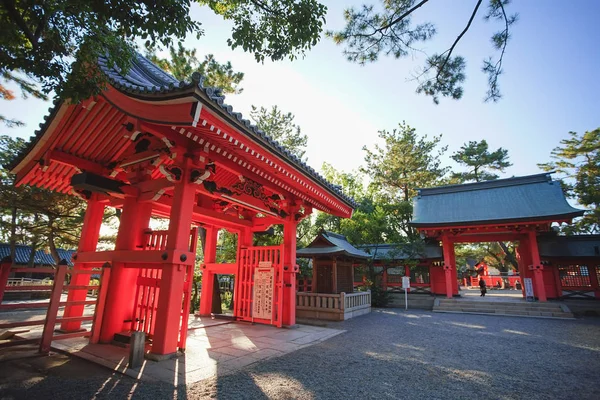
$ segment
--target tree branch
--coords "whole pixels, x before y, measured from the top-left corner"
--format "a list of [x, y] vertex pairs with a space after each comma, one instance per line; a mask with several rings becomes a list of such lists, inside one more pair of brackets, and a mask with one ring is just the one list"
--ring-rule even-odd
[[438, 78], [445, 67], [455, 47], [469, 29], [474, 18], [477, 13], [478, 9], [482, 2], [482, 0], [478, 0], [478, 1], [466, 26], [464, 29], [456, 39], [449, 50], [446, 51], [447, 55], [442, 65], [438, 70], [436, 77], [436, 79]]
[[14, 1], [10, 0], [2, 0], [4, 6], [8, 14], [20, 28], [30, 41], [34, 49], [38, 48], [37, 40], [34, 35], [31, 31], [22, 17], [17, 11], [15, 7]]
[[419, 8], [429, 1], [430, 0], [424, 0], [419, 3], [413, 7], [397, 18], [393, 20], [387, 24], [379, 28], [375, 31], [374, 31], [372, 35], [376, 33], [377, 32], [382, 32], [382, 31], [387, 29], [401, 21], [412, 13], [417, 9]]

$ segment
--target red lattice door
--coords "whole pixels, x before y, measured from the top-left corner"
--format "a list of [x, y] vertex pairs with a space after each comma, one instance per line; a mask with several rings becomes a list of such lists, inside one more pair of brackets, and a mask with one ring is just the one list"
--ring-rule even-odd
[[[131, 327], [131, 331], [144, 331], [149, 338], [153, 336], [155, 325], [155, 320], [160, 292], [160, 283], [162, 275], [162, 268], [140, 268], [136, 284], [136, 291], [133, 316]], [[184, 349], [188, 326], [188, 318], [190, 306], [194, 272], [194, 265], [186, 266], [186, 274], [184, 282], [180, 328], [180, 335], [178, 345], [180, 349]], [[165, 250], [167, 242], [167, 231], [148, 231], [144, 250]], [[197, 246], [197, 229], [193, 229], [190, 233], [190, 251], [195, 254]]]
[[257, 246], [240, 249], [239, 272], [235, 282], [235, 295], [234, 304], [236, 317], [240, 320], [274, 325], [278, 327], [282, 327], [283, 297], [283, 270], [282, 266], [283, 256], [283, 246]]

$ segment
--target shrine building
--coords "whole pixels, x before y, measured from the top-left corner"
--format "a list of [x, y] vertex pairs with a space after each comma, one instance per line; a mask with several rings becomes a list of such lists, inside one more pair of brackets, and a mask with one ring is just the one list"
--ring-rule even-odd
[[[414, 200], [414, 216], [411, 225], [418, 229], [423, 237], [437, 240], [441, 243], [443, 255], [443, 263], [439, 268], [445, 287], [445, 293], [448, 298], [458, 295], [458, 283], [454, 247], [455, 243], [497, 242], [518, 242], [517, 253], [519, 275], [522, 279], [531, 278], [534, 296], [540, 301], [545, 301], [550, 298], [559, 298], [563, 296], [560, 284], [560, 268], [556, 262], [542, 262], [539, 242], [543, 243], [541, 236], [547, 237], [547, 233], [552, 231], [552, 223], [571, 223], [574, 218], [582, 216], [584, 211], [572, 207], [568, 204], [558, 181], [553, 181], [549, 173], [459, 185], [452, 185], [418, 190], [418, 195]], [[526, 289], [523, 284], [523, 297]], [[585, 268], [586, 273], [592, 269]]]
[[[314, 210], [345, 218], [350, 218], [356, 203], [311, 168], [227, 105], [218, 89], [203, 86], [203, 76], [195, 72], [189, 81], [178, 81], [137, 53], [128, 72], [124, 72], [99, 57], [99, 68], [108, 80], [107, 87], [98, 95], [76, 104], [58, 100], [25, 149], [9, 166], [19, 185], [28, 185], [79, 196], [88, 203], [77, 253], [73, 257], [76, 270], [103, 266], [110, 269], [110, 280], [102, 283], [107, 289], [106, 301], [97, 307], [91, 339], [109, 344], [118, 333], [143, 330], [152, 341], [151, 353], [158, 357], [171, 355], [185, 348], [193, 271], [196, 258], [197, 226], [206, 229], [203, 270], [203, 282], [212, 282], [214, 274], [235, 274], [234, 316], [237, 320], [291, 327], [296, 321], [296, 225]], [[89, 274], [74, 274], [61, 328], [64, 333], [78, 331], [82, 322], [76, 321], [82, 314], [86, 291]], [[122, 209], [115, 248], [111, 251], [96, 251], [100, 228], [106, 205]], [[237, 262], [219, 265], [215, 260], [217, 235], [221, 227], [238, 234]], [[252, 233], [264, 231], [276, 223], [284, 226], [284, 240], [281, 246], [254, 246]], [[199, 314], [211, 314], [212, 285], [204, 285]], [[152, 231], [149, 224], [152, 216], [169, 218], [168, 231]]]
[[312, 276], [298, 279], [297, 307], [298, 317], [314, 319], [335, 320], [344, 320], [371, 312], [371, 293], [367, 291], [354, 291], [354, 277], [355, 265], [364, 263], [370, 256], [361, 250], [356, 248], [348, 242], [345, 236], [328, 231], [322, 230], [314, 240], [305, 248], [297, 250], [297, 257], [311, 259], [312, 269]]
[[[427, 240], [422, 247], [412, 249], [402, 244], [373, 244], [356, 246], [368, 254], [372, 259], [374, 269], [377, 274], [376, 283], [385, 290], [402, 291], [402, 277], [407, 276], [411, 279], [409, 293], [438, 294], [445, 294], [445, 283], [443, 274], [440, 267], [442, 263], [442, 249], [437, 241]], [[355, 273], [355, 286], [359, 286], [366, 277], [366, 274]], [[364, 265], [357, 265], [357, 270], [364, 269]]]

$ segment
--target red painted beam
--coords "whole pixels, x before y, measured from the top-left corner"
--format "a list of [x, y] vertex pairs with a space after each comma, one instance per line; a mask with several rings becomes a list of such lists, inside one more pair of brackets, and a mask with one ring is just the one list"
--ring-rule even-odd
[[110, 170], [97, 163], [87, 160], [77, 156], [60, 151], [56, 150], [52, 150], [47, 153], [47, 158], [56, 162], [77, 168], [100, 175], [106, 175], [110, 174]]
[[[87, 264], [102, 264], [106, 262], [117, 263], [129, 263], [136, 264], [135, 268], [144, 263], [163, 264], [176, 263], [186, 265], [192, 265], [195, 261], [194, 254], [188, 251], [176, 250], [145, 250], [141, 251], [133, 250], [115, 250], [113, 251], [85, 252], [77, 253], [77, 262]], [[184, 255], [186, 260], [182, 261], [181, 256]]]
[[155, 103], [147, 101], [141, 101], [128, 96], [111, 87], [101, 94], [109, 103], [129, 116], [140, 120], [154, 123], [160, 125], [165, 125], [170, 126], [174, 125], [187, 126], [193, 126], [196, 115], [191, 112], [201, 105], [190, 96], [189, 101], [177, 103], [168, 103], [159, 100]]

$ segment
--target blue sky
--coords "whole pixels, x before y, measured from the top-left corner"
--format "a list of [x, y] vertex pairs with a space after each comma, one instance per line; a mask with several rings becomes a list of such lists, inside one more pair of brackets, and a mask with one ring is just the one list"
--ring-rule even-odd
[[[599, 35], [596, 27], [600, 11], [600, 1], [528, 0], [513, 2], [507, 11], [520, 13], [520, 20], [514, 27], [504, 62], [504, 73], [499, 84], [504, 97], [499, 103], [483, 103], [487, 77], [480, 72], [483, 58], [494, 54], [490, 41], [491, 34], [501, 29], [500, 25], [477, 18], [454, 52], [467, 58], [467, 79], [463, 100], [442, 99], [440, 105], [434, 105], [431, 99], [415, 93], [416, 83], [408, 80], [412, 72], [422, 64], [424, 56], [399, 60], [382, 56], [378, 62], [363, 67], [347, 62], [342, 54], [342, 49], [325, 38], [301, 60], [257, 64], [251, 55], [239, 50], [233, 51], [227, 47], [226, 40], [230, 33], [230, 25], [207, 10], [194, 6], [193, 16], [202, 22], [206, 35], [199, 40], [186, 40], [187, 47], [197, 47], [199, 55], [212, 52], [221, 63], [230, 59], [235, 70], [245, 72], [242, 95], [228, 95], [227, 102], [248, 117], [251, 104], [268, 107], [275, 105], [296, 115], [296, 121], [309, 137], [307, 156], [309, 164], [318, 169], [325, 160], [341, 171], [355, 169], [364, 161], [363, 145], [371, 147], [377, 140], [377, 130], [391, 130], [404, 120], [422, 135], [443, 135], [443, 143], [449, 147], [444, 162], [452, 166], [449, 156], [467, 141], [486, 139], [492, 148], [505, 147], [513, 164], [503, 176], [523, 175], [538, 173], [537, 163], [548, 161], [551, 151], [570, 130], [581, 132], [600, 127]], [[419, 46], [428, 53], [445, 51], [465, 25], [475, 1], [430, 1], [419, 11], [418, 19], [433, 21], [439, 32], [434, 40]], [[29, 99], [2, 103], [2, 115], [26, 121], [26, 127], [9, 129], [2, 127], [0, 133], [29, 138], [43, 119], [52, 103]], [[361, 5], [359, 1], [324, 1], [328, 6], [327, 29], [339, 29], [343, 27], [342, 10], [349, 4]]]

